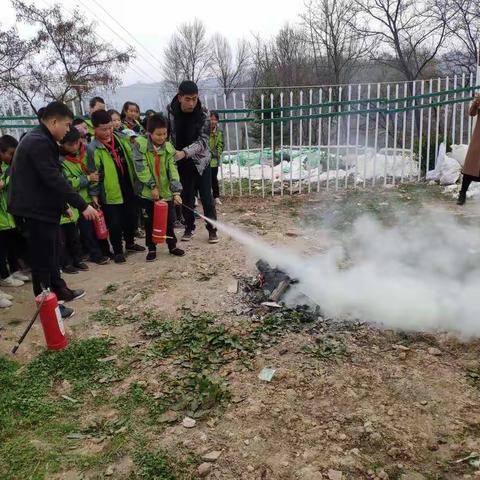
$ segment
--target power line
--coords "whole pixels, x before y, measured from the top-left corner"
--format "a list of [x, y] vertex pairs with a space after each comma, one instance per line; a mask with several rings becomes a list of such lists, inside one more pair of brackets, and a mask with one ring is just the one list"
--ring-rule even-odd
[[[96, 0], [92, 0], [100, 9], [106, 13], [108, 17], [112, 19], [121, 29], [141, 47], [142, 47], [147, 54], [156, 62], [158, 62], [158, 60], [156, 56], [142, 43], [126, 28], [114, 17]], [[159, 71], [162, 73], [160, 70]]]
[[[138, 66], [137, 64], [135, 67], [133, 63], [128, 66], [136, 73], [148, 80], [155, 82], [159, 81], [153, 77]], [[102, 36], [98, 33], [92, 30], [92, 34], [104, 42], [108, 44], [109, 42]], [[48, 8], [53, 8], [45, 0], [41, 0], [44, 5]], [[73, 16], [74, 16], [73, 12], [69, 9], [63, 6], [61, 7]], [[85, 4], [79, 0], [85, 8], [87, 8]], [[133, 47], [126, 42], [129, 47]], [[116, 32], [110, 29], [114, 33], [116, 34]], [[110, 28], [107, 24], [105, 25]]]
[[[115, 35], [123, 42], [128, 46], [134, 49], [135, 49], [135, 47], [129, 43], [115, 30], [106, 22], [102, 18], [98, 18], [98, 20], [102, 23]], [[143, 76], [150, 77], [151, 81], [155, 82], [159, 81], [151, 76], [149, 73], [145, 73], [145, 71], [143, 70], [137, 65], [137, 69], [143, 72]], [[83, 6], [88, 11], [88, 7], [82, 0], [78, 0]], [[94, 32], [92, 34], [96, 35], [101, 38], [104, 42], [109, 43], [106, 40], [101, 37], [98, 33]], [[139, 54], [140, 58], [141, 56], [148, 64], [151, 60], [147, 60], [143, 55]]]

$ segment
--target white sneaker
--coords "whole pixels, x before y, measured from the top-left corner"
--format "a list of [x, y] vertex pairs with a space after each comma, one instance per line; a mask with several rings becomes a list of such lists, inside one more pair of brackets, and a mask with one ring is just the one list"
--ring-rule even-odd
[[222, 205], [222, 203], [220, 199], [221, 198], [215, 198], [215, 204], [218, 205]]
[[12, 306], [13, 305], [11, 301], [4, 297], [0, 297], [0, 308], [7, 308]]
[[6, 298], [8, 300], [12, 300], [13, 298], [13, 296], [5, 293], [1, 291], [0, 292], [0, 298]]
[[25, 282], [31, 281], [31, 277], [19, 271], [16, 272], [14, 272], [11, 276], [15, 279]]
[[24, 282], [21, 280], [15, 279], [12, 275], [8, 277], [0, 280], [0, 286], [5, 287], [19, 287], [24, 285]]

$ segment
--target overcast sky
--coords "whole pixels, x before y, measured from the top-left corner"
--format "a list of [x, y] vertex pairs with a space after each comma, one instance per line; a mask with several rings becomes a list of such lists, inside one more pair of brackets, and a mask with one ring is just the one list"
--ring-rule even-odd
[[[95, 0], [62, 0], [61, 5], [66, 11], [71, 10], [77, 5], [88, 17], [98, 19], [98, 34], [120, 47], [125, 47], [127, 42], [136, 48], [137, 56], [131, 68], [125, 72], [123, 84], [127, 85], [139, 81], [147, 83], [160, 79], [159, 63], [170, 36], [179, 24], [192, 21], [196, 17], [205, 22], [209, 35], [219, 31], [233, 43], [242, 38], [251, 38], [251, 33], [259, 33], [265, 37], [272, 37], [286, 22], [297, 23], [304, 4], [304, 0], [242, 0], [238, 2], [207, 0]], [[14, 11], [7, 0], [2, 0], [2, 15], [1, 22], [4, 27], [13, 25], [15, 21]], [[151, 55], [142, 48], [98, 6], [103, 6], [111, 16], [143, 44]], [[53, 5], [54, 0], [35, 0], [36, 6], [41, 8]], [[117, 32], [121, 38], [111, 31], [109, 27]]]

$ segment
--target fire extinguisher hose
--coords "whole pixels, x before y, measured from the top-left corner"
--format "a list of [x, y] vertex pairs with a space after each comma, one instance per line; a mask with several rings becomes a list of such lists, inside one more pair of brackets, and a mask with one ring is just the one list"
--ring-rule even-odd
[[12, 354], [16, 354], [20, 346], [29, 332], [36, 320], [46, 298], [49, 292], [48, 290], [43, 290], [41, 300], [33, 316], [25, 330], [15, 345], [12, 350]]

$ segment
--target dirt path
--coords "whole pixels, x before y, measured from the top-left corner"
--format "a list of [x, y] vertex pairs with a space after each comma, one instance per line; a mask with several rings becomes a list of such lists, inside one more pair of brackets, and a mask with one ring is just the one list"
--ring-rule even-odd
[[[89, 272], [67, 277], [70, 286], [86, 288], [89, 296], [75, 303], [77, 314], [68, 324], [69, 337], [74, 341], [94, 337], [115, 339], [115, 354], [127, 348], [131, 372], [106, 388], [110, 399], [94, 407], [89, 399], [76, 415], [83, 426], [94, 418], [104, 421], [126, 415], [126, 405], [112, 402], [114, 398], [131, 399], [129, 429], [138, 433], [135, 421], [141, 422], [145, 444], [172, 454], [185, 469], [169, 476], [138, 474], [132, 447], [139, 438], [129, 433], [111, 454], [116, 436], [97, 444], [90, 439], [80, 440], [81, 455], [104, 455], [96, 468], [80, 462], [61, 462], [55, 469], [60, 473], [34, 477], [63, 479], [128, 478], [169, 479], [204, 478], [230, 480], [402, 479], [406, 480], [480, 478], [477, 457], [454, 463], [480, 450], [480, 374], [479, 341], [463, 343], [448, 336], [380, 330], [360, 323], [333, 322], [325, 318], [292, 331], [290, 320], [255, 337], [263, 317], [252, 317], [244, 294], [228, 292], [234, 278], [254, 276], [253, 259], [232, 239], [222, 238], [219, 245], [209, 245], [202, 226], [187, 249], [187, 254], [182, 260], [168, 256], [165, 248], [156, 263], [146, 264], [143, 255], [130, 256], [125, 266], [92, 267]], [[214, 376], [221, 379], [230, 390], [230, 400], [188, 429], [182, 425], [183, 414], [169, 423], [153, 412], [156, 398], [164, 394], [164, 375], [176, 365], [168, 360], [165, 348], [171, 348], [176, 329], [146, 338], [144, 321], [120, 322], [103, 317], [106, 311], [121, 315], [155, 315], [162, 320], [153, 327], [162, 329], [162, 322], [177, 321], [185, 311], [193, 313], [190, 321], [206, 313], [215, 314], [215, 325], [222, 325], [246, 342], [256, 342], [248, 364], [242, 364], [241, 354], [222, 349]], [[312, 219], [326, 215], [342, 228], [347, 228], [359, 212], [379, 209], [378, 204], [443, 206], [458, 212], [451, 203], [444, 203], [436, 190], [430, 195], [409, 189], [397, 192], [359, 193], [290, 198], [229, 200], [220, 209], [220, 219], [254, 232], [270, 243], [291, 245], [300, 253], [322, 248], [325, 238], [312, 229]], [[0, 339], [0, 355], [6, 356], [32, 310], [29, 285], [15, 291], [15, 307], [0, 313], [0, 321], [6, 326]], [[20, 351], [17, 359], [24, 364], [44, 350], [41, 328], [37, 324]], [[218, 459], [206, 466], [204, 475], [197, 470], [205, 453], [221, 452]], [[266, 366], [277, 370], [271, 383], [259, 381], [258, 374]], [[164, 349], [162, 355], [151, 357], [155, 345]], [[476, 216], [474, 208], [460, 215]], [[358, 205], [352, 210], [344, 210], [343, 205]], [[162, 345], [162, 338], [172, 341]]]

